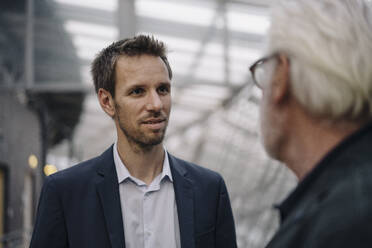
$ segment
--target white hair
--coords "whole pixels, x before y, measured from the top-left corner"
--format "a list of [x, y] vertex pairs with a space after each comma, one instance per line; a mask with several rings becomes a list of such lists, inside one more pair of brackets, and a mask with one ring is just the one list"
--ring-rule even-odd
[[372, 10], [371, 1], [367, 0], [276, 0], [272, 12], [271, 26], [269, 31], [268, 52], [281, 52], [290, 58], [290, 72], [292, 92], [298, 101], [312, 114], [329, 117], [331, 119], [345, 119], [349, 120], [366, 119], [372, 119]]

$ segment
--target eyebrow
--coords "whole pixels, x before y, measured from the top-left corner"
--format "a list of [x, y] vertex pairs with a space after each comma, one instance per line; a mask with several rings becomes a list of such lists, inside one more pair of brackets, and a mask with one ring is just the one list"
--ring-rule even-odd
[[128, 86], [127, 90], [130, 90], [136, 88], [146, 88], [146, 85], [142, 84], [137, 84], [129, 86]]
[[[136, 88], [146, 88], [149, 86], [145, 84], [135, 84], [133, 85], [128, 87], [127, 89], [130, 90]], [[162, 86], [166, 86], [171, 87], [171, 83], [169, 82], [162, 82], [158, 84], [157, 83], [156, 87]]]
[[162, 85], [162, 86], [166, 85], [167, 86], [171, 86], [171, 83], [169, 82], [162, 82], [158, 85]]

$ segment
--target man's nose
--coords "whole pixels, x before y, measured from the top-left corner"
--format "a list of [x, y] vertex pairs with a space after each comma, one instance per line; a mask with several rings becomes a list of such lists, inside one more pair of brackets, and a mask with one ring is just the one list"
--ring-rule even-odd
[[148, 111], [153, 111], [157, 112], [161, 110], [163, 107], [163, 103], [161, 99], [161, 96], [156, 92], [152, 92], [150, 93], [148, 98], [146, 107]]

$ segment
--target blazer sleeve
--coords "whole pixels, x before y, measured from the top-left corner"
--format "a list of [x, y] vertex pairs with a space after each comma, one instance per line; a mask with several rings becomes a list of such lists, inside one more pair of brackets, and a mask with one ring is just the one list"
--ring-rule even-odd
[[224, 181], [221, 177], [220, 183], [219, 200], [217, 213], [216, 230], [216, 248], [237, 248], [235, 227], [233, 215], [229, 197], [227, 189]]
[[47, 177], [43, 186], [39, 201], [36, 219], [31, 241], [30, 248], [68, 248], [68, 242], [67, 235], [63, 210], [59, 194], [57, 189], [55, 180], [52, 175]]

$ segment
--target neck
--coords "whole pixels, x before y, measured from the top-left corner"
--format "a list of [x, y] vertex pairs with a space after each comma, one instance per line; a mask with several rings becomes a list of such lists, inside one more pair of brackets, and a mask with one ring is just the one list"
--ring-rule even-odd
[[153, 146], [149, 146], [143, 147], [140, 145], [129, 142], [125, 137], [118, 137], [117, 146], [119, 156], [122, 161], [125, 165], [131, 175], [136, 178], [144, 182], [148, 185], [152, 182], [154, 178], [162, 172], [165, 153], [162, 143]]
[[288, 136], [286, 144], [284, 145], [283, 154], [280, 160], [282, 161], [293, 171], [300, 181], [320, 162], [320, 160], [338, 144], [348, 136], [361, 127], [361, 124], [340, 121], [336, 123], [334, 121], [330, 121], [314, 118], [302, 112], [303, 113], [296, 113], [292, 115], [293, 117], [291, 121], [290, 130], [287, 130]]

